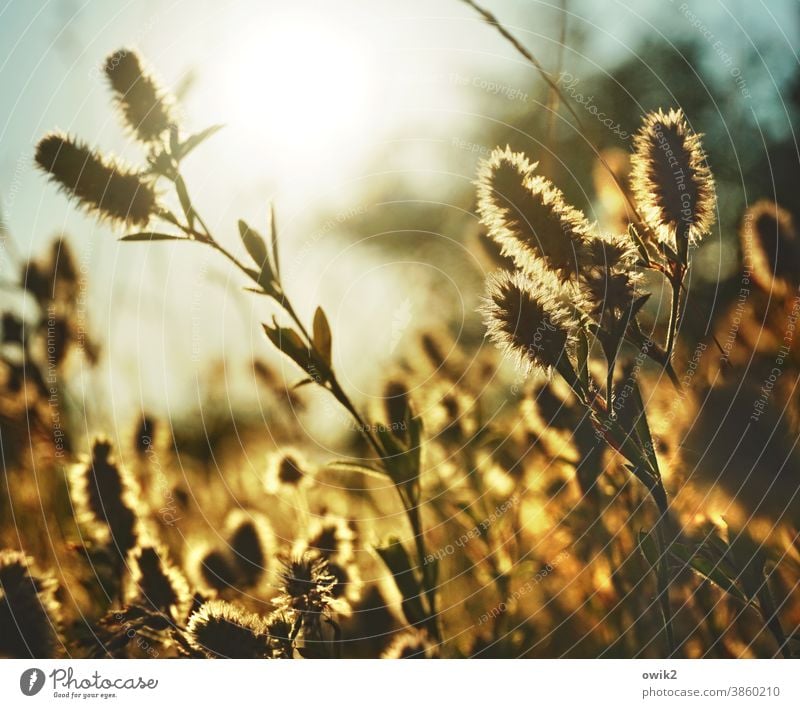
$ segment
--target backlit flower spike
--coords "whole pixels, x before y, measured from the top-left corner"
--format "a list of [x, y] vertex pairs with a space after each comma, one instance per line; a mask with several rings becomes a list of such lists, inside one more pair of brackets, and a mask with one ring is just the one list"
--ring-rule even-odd
[[591, 228], [583, 213], [567, 204], [561, 191], [546, 178], [535, 174], [537, 163], [531, 163], [523, 153], [516, 153], [508, 147], [496, 150], [480, 165], [477, 183], [478, 213], [489, 234], [501, 247], [503, 254], [512, 257], [520, 270], [529, 270], [535, 260], [540, 260], [563, 281], [576, 277], [587, 257], [587, 246], [592, 241]]
[[579, 323], [569, 309], [560, 302], [543, 280], [535, 284], [522, 273], [501, 272], [490, 276], [487, 280], [487, 296], [482, 310], [489, 337], [525, 370], [538, 369], [546, 372], [566, 358], [575, 338]]
[[159, 140], [174, 123], [171, 108], [172, 101], [151, 73], [144, 68], [142, 60], [134, 50], [122, 48], [108, 56], [104, 65], [104, 72], [114, 93], [115, 100], [127, 125], [137, 139], [144, 143], [149, 143]]
[[706, 163], [706, 157], [701, 145], [700, 136], [692, 131], [680, 109], [673, 109], [666, 113], [660, 110], [648, 114], [641, 129], [634, 139], [634, 153], [632, 159], [632, 188], [644, 219], [659, 241], [679, 253], [690, 244], [696, 244], [709, 231], [715, 220], [716, 198], [713, 177]]
[[87, 212], [117, 224], [127, 224], [145, 226], [159, 210], [156, 193], [152, 185], [115, 159], [103, 156], [92, 150], [85, 144], [61, 133], [50, 133], [40, 140], [36, 148], [35, 161], [68, 196], [74, 197]]

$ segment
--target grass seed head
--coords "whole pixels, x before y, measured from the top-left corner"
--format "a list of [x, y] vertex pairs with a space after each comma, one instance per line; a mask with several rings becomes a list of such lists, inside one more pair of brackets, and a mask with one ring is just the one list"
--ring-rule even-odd
[[179, 570], [169, 562], [165, 549], [161, 549], [148, 545], [134, 550], [131, 554], [132, 582], [137, 597], [141, 598], [142, 604], [151, 606], [157, 610], [169, 614], [174, 609], [178, 615], [181, 609], [189, 606], [191, 597], [187, 580]]
[[585, 248], [591, 239], [590, 226], [582, 213], [567, 204], [560, 190], [544, 177], [534, 174], [538, 163], [530, 163], [524, 153], [514, 153], [507, 147], [503, 150], [495, 149], [490, 157], [481, 164], [477, 183], [479, 216], [490, 235], [501, 247], [503, 255], [510, 256], [521, 270], [528, 270], [533, 260], [540, 260], [563, 281], [576, 277], [588, 256]]
[[281, 574], [282, 588], [282, 597], [279, 602], [283, 607], [297, 611], [306, 617], [311, 616], [319, 616], [328, 609], [333, 599], [332, 589], [337, 580], [329, 573], [326, 561], [310, 553], [306, 553], [300, 556], [296, 556], [284, 561], [284, 567]]
[[269, 554], [272, 548], [271, 537], [271, 529], [267, 528], [265, 522], [258, 522], [254, 519], [234, 514], [232, 518], [232, 529], [228, 538], [230, 554], [240, 584], [245, 587], [252, 587], [258, 584], [264, 575], [269, 564]]
[[752, 276], [757, 285], [766, 292], [778, 296], [785, 295], [791, 287], [800, 281], [800, 245], [792, 215], [777, 204], [768, 200], [760, 200], [746, 210], [740, 233], [741, 245], [745, 267], [752, 269]]
[[133, 442], [133, 448], [136, 454], [140, 457], [145, 457], [154, 448], [154, 439], [156, 431], [156, 421], [148, 415], [143, 415], [134, 433]]
[[115, 96], [115, 100], [127, 125], [136, 137], [143, 143], [151, 143], [161, 138], [174, 122], [171, 112], [171, 101], [151, 73], [144, 69], [142, 60], [135, 51], [128, 49], [120, 49], [108, 56], [104, 65], [104, 71]]
[[578, 323], [576, 319], [544, 284], [538, 288], [523, 274], [502, 271], [487, 278], [487, 295], [482, 311], [490, 338], [508, 355], [512, 356], [523, 369], [537, 368], [546, 372], [558, 362], [561, 357], [566, 357], [573, 342]]
[[60, 133], [50, 133], [40, 140], [36, 148], [35, 161], [65, 193], [75, 198], [86, 211], [115, 224], [145, 226], [158, 210], [157, 197], [152, 185], [141, 178], [139, 174], [125, 167], [112, 158], [104, 157], [81, 142]]
[[327, 515], [313, 522], [305, 548], [326, 560], [336, 559], [345, 561], [351, 559], [353, 554], [353, 544], [354, 534], [347, 521], [337, 516]]
[[272, 656], [267, 625], [258, 615], [246, 612], [231, 603], [219, 600], [213, 600], [206, 603], [190, 617], [187, 627], [189, 644], [209, 658], [253, 659], [268, 658]]
[[713, 177], [707, 165], [699, 136], [690, 129], [680, 108], [665, 113], [660, 109], [646, 116], [642, 127], [634, 139], [634, 154], [632, 158], [632, 187], [643, 217], [660, 242], [680, 251], [675, 237], [687, 239], [689, 243], [696, 243], [710, 230], [715, 218], [716, 198]]
[[431, 332], [424, 332], [420, 340], [424, 356], [435, 370], [445, 367], [447, 363], [446, 343], [441, 338]]
[[16, 551], [0, 550], [0, 656], [11, 658], [53, 658], [59, 645], [58, 628], [60, 608], [54, 597], [55, 582], [33, 572], [31, 559]]
[[386, 385], [384, 389], [383, 401], [385, 418], [390, 426], [400, 426], [405, 422], [406, 416], [410, 402], [409, 392], [405, 383], [398, 380], [391, 380]]
[[293, 450], [273, 454], [269, 460], [265, 482], [267, 491], [274, 494], [284, 490], [295, 490], [309, 483], [311, 478], [307, 471], [308, 465], [302, 456]]
[[219, 592], [223, 592], [237, 586], [238, 576], [237, 570], [224, 552], [217, 550], [210, 550], [201, 556], [199, 567], [199, 575], [205, 585], [210, 588]]
[[73, 467], [71, 486], [75, 506], [83, 520], [90, 522], [98, 532], [97, 542], [108, 541], [124, 557], [136, 544], [139, 532], [137, 518], [134, 510], [133, 492], [121, 469], [111, 459], [111, 445], [108, 441], [100, 439], [94, 443], [90, 463]]

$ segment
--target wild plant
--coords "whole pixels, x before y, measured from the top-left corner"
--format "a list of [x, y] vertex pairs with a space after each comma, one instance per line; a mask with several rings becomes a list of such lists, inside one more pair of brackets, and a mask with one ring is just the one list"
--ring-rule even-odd
[[[715, 223], [716, 189], [701, 143], [680, 109], [648, 112], [632, 144], [630, 191], [597, 149], [599, 164], [611, 177], [631, 217], [623, 234], [605, 232], [565, 201], [562, 194], [526, 155], [498, 147], [482, 165], [477, 182], [479, 216], [489, 235], [516, 266], [515, 272], [501, 272], [488, 278], [484, 316], [489, 336], [524, 369], [558, 373], [584, 408], [597, 436], [624, 459], [627, 471], [643, 484], [659, 512], [652, 533], [639, 535], [640, 548], [654, 569], [668, 655], [674, 656], [679, 646], [674, 633], [670, 595], [671, 584], [680, 571], [690, 568], [758, 610], [784, 655], [792, 654], [769, 594], [763, 556], [752, 543], [744, 554], [747, 536], [744, 532], [729, 544], [713, 532], [700, 540], [690, 540], [675, 526], [639, 379], [647, 358], [659, 364], [680, 394], [682, 386], [672, 366], [692, 252]], [[644, 307], [652, 293], [642, 291], [641, 273], [649, 270], [664, 275], [671, 292], [670, 316], [660, 345], [642, 323]], [[465, 0], [528, 60], [564, 102], [580, 129], [582, 122], [559, 87], [539, 63], [490, 12], [471, 0]], [[781, 283], [774, 253], [760, 245], [756, 250], [757, 270], [773, 272]], [[791, 241], [788, 215], [779, 211], [776, 224], [785, 244]], [[618, 362], [622, 355], [630, 357], [618, 377]], [[792, 259], [791, 245], [784, 247], [784, 255]], [[742, 593], [742, 582], [752, 588]]]
[[[411, 623], [423, 625], [435, 640], [439, 638], [436, 597], [437, 583], [435, 564], [424, 564], [426, 552], [420, 509], [421, 440], [422, 424], [410, 403], [402, 410], [403, 424], [399, 434], [389, 426], [368, 423], [340, 384], [333, 367], [331, 330], [323, 308], [317, 307], [310, 327], [303, 322], [292, 303], [282, 282], [275, 214], [270, 210], [266, 238], [242, 219], [237, 223], [238, 234], [250, 260], [240, 259], [214, 235], [193, 202], [180, 167], [184, 159], [222, 126], [212, 126], [194, 135], [184, 135], [171, 107], [173, 102], [133, 50], [122, 49], [107, 57], [104, 70], [122, 117], [129, 131], [146, 151], [146, 164], [138, 167], [125, 166], [118, 158], [103, 154], [72, 137], [56, 132], [43, 137], [36, 149], [36, 161], [39, 167], [86, 211], [119, 227], [138, 227], [142, 230], [122, 236], [123, 242], [195, 242], [214, 249], [249, 280], [248, 291], [272, 299], [287, 322], [279, 322], [276, 316], [262, 327], [268, 340], [299, 367], [304, 377], [295, 386], [315, 385], [327, 390], [346, 411], [375, 454], [374, 464], [342, 463], [338, 470], [379, 476], [391, 482], [403, 506], [413, 536], [416, 561], [413, 565], [403, 545], [396, 539], [377, 551], [402, 586], [407, 617]], [[172, 187], [181, 208], [177, 214], [166, 205], [161, 185]], [[289, 483], [290, 462], [285, 459], [277, 473], [282, 482]]]
[[[678, 655], [687, 641], [686, 616], [692, 612], [714, 615], [716, 589], [755, 614], [787, 656], [790, 637], [776, 617], [783, 601], [770, 593], [771, 560], [744, 535], [723, 537], [716, 528], [682, 526], [664, 477], [664, 447], [674, 439], [652, 434], [659, 421], [642, 383], [665, 375], [674, 394], [692, 400], [677, 373], [683, 355], [678, 341], [694, 247], [710, 232], [715, 212], [715, 188], [699, 139], [680, 110], [650, 112], [634, 141], [631, 191], [598, 150], [600, 167], [620, 192], [628, 217], [620, 229], [604, 231], [569, 203], [542, 166], [521, 152], [499, 147], [482, 163], [477, 180], [477, 217], [507, 265], [487, 278], [483, 316], [488, 333], [520, 370], [510, 414], [487, 417], [481, 396], [497, 365], [491, 353], [449, 355], [440, 333], [423, 335], [419, 350], [438, 378], [411, 397], [415, 365], [403, 361], [386, 385], [383, 407], [364, 413], [343, 388], [333, 362], [333, 336], [325, 311], [318, 306], [310, 323], [297, 312], [283, 279], [276, 221], [271, 207], [263, 234], [241, 219], [236, 225], [241, 257], [210, 229], [191, 196], [183, 171], [183, 160], [221, 127], [186, 135], [172, 99], [134, 51], [123, 49], [106, 58], [105, 73], [126, 128], [145, 154], [142, 164], [131, 166], [63, 133], [48, 134], [37, 144], [36, 164], [88, 213], [123, 231], [122, 242], [195, 242], [211, 249], [243, 276], [246, 292], [271, 301], [278, 313], [262, 327], [267, 340], [298, 367], [301, 375], [289, 395], [308, 385], [325, 389], [352, 420], [371, 457], [317, 466], [288, 445], [271, 452], [265, 478], [243, 512], [219, 509], [219, 538], [182, 558], [155, 528], [140, 486], [103, 439], [93, 440], [90, 457], [74, 467], [70, 489], [82, 539], [81, 550], [96, 568], [109, 568], [90, 641], [76, 641], [81, 650], [100, 656], [152, 655], [153, 646], [173, 656], [255, 658], [336, 657], [347, 651], [341, 620], [369, 623], [370, 650], [387, 657], [500, 656], [570, 652], [573, 634], [555, 638], [546, 620], [562, 611], [577, 623], [616, 632], [609, 655], [648, 652], [652, 635], [663, 633], [667, 655]], [[278, 513], [262, 518], [263, 497], [289, 496], [303, 504], [318, 491], [320, 475], [336, 473], [376, 479], [399, 497], [414, 549], [391, 530], [374, 554], [390, 570], [391, 590], [407, 626], [386, 643], [398, 627], [374, 583], [362, 590], [354, 554], [358, 529], [319, 503], [318, 518], [293, 523], [286, 543]], [[669, 320], [662, 329], [653, 324], [649, 284], [663, 276], [669, 291]], [[541, 65], [490, 13], [468, 2], [501, 31], [557, 92], [558, 87]], [[150, 419], [135, 432], [134, 453], [144, 466], [153, 441]], [[459, 579], [470, 586], [467, 601], [447, 605], [444, 596]], [[656, 577], [658, 615], [640, 589], [643, 575]], [[713, 622], [698, 618], [695, 627], [708, 647], [716, 643]], [[559, 572], [575, 576], [563, 596], [547, 584]], [[761, 238], [762, 275], [778, 261]], [[607, 652], [603, 636], [586, 639], [585, 653]], [[788, 215], [778, 212], [780, 228], [790, 243], [793, 229]], [[656, 520], [638, 510], [645, 495], [656, 504]], [[690, 609], [674, 607], [688, 588], [697, 599]], [[613, 608], [597, 623], [596, 595]], [[263, 365], [257, 375], [271, 387], [275, 376]], [[353, 497], [380, 510], [376, 499], [350, 492]], [[635, 532], [640, 518], [653, 523], [650, 532]], [[440, 567], [459, 570], [442, 583]], [[568, 533], [570, 522], [593, 533]], [[774, 278], [795, 282], [775, 267]]]

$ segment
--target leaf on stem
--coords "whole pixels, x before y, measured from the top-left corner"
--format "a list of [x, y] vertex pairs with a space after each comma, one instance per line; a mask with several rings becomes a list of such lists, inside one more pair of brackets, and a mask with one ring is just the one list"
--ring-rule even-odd
[[306, 345], [298, 333], [294, 329], [278, 326], [273, 319], [273, 326], [265, 324], [263, 326], [265, 333], [270, 341], [283, 353], [291, 359], [314, 381], [318, 383], [322, 380], [320, 371], [313, 353]]
[[317, 307], [313, 321], [313, 340], [315, 348], [325, 364], [330, 368], [332, 367], [332, 335], [327, 318], [321, 307]]
[[644, 453], [654, 472], [660, 474], [655, 448], [646, 414], [644, 403], [642, 398], [638, 380], [633, 378], [631, 382], [630, 393], [630, 400], [634, 407], [633, 416], [634, 430]]
[[180, 160], [184, 158], [197, 147], [224, 127], [222, 124], [217, 124], [190, 136], [177, 146], [177, 150], [173, 150], [176, 160]]
[[270, 262], [266, 244], [262, 236], [244, 221], [239, 219], [238, 228], [243, 243], [248, 253], [259, 269], [248, 274], [269, 294], [273, 296], [276, 291], [274, 286], [275, 280]]
[[409, 624], [416, 625], [424, 623], [427, 617], [421, 599], [422, 590], [413, 569], [409, 558], [400, 541], [393, 536], [382, 546], [375, 549], [382, 560], [392, 574], [396, 585], [402, 596], [402, 610]]
[[132, 242], [168, 241], [186, 241], [190, 240], [185, 237], [176, 235], [154, 232], [141, 232], [137, 233], [129, 234], [120, 238], [119, 241]]
[[355, 474], [362, 474], [369, 477], [377, 479], [385, 483], [388, 477], [385, 471], [368, 465], [342, 461], [334, 461], [327, 464], [326, 468], [336, 471], [340, 471]]
[[274, 206], [270, 203], [269, 210], [269, 228], [271, 245], [274, 268], [277, 279], [280, 279], [280, 266], [277, 242], [277, 230]]
[[195, 213], [183, 178], [179, 175], [177, 175], [174, 181], [178, 198], [187, 220], [190, 229], [194, 231], [195, 225]]
[[670, 553], [686, 567], [690, 568], [707, 580], [738, 600], [747, 605], [753, 604], [753, 599], [740, 589], [735, 578], [731, 577], [725, 570], [722, 559], [713, 560], [693, 551], [681, 543], [673, 543], [670, 547]]

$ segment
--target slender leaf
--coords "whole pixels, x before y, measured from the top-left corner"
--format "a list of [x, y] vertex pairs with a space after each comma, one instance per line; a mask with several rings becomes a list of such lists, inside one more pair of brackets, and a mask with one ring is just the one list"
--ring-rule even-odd
[[332, 335], [327, 318], [321, 307], [317, 307], [313, 321], [313, 337], [315, 348], [328, 368], [332, 368]]
[[644, 452], [654, 471], [660, 474], [657, 458], [649, 424], [639, 386], [638, 380], [634, 380], [632, 388], [631, 399], [636, 409], [634, 415], [634, 421], [635, 431], [642, 445]]
[[176, 235], [154, 232], [143, 232], [137, 233], [129, 234], [119, 239], [120, 241], [131, 242], [167, 241], [186, 241], [190, 240], [185, 237]]
[[422, 624], [426, 619], [426, 614], [421, 601], [421, 588], [412, 568], [409, 558], [403, 546], [397, 538], [390, 538], [386, 545], [376, 548], [376, 551], [392, 574], [396, 584], [402, 596], [402, 607], [404, 615], [411, 625]]
[[657, 570], [660, 556], [657, 543], [652, 534], [645, 531], [638, 531], [638, 546], [640, 551], [653, 571]]
[[276, 325], [272, 327], [265, 324], [263, 326], [265, 333], [270, 340], [279, 350], [290, 358], [307, 374], [313, 379], [317, 380], [320, 374], [310, 351], [296, 331], [290, 328], [281, 327]]
[[753, 604], [737, 585], [734, 579], [730, 578], [723, 570], [719, 564], [694, 553], [684, 545], [679, 543], [673, 543], [670, 547], [670, 553], [683, 563], [685, 567], [689, 567], [706, 579], [745, 604]]
[[194, 229], [195, 221], [195, 214], [184, 180], [179, 174], [174, 182], [180, 203], [188, 222], [190, 229]]
[[327, 464], [326, 467], [332, 470], [338, 471], [349, 472], [355, 474], [362, 474], [379, 480], [385, 483], [389, 478], [385, 471], [367, 465], [341, 461], [334, 461]]
[[630, 224], [628, 229], [629, 233], [637, 248], [639, 254], [646, 266], [649, 266], [651, 262], [650, 257], [644, 242], [633, 224]]
[[178, 159], [183, 159], [197, 147], [224, 127], [222, 124], [216, 124], [189, 137], [178, 147], [177, 154]]
[[169, 128], [169, 141], [170, 151], [173, 155], [178, 156], [180, 152], [179, 134], [179, 130], [177, 125], [173, 124]]
[[263, 238], [244, 221], [239, 219], [238, 224], [238, 229], [242, 240], [248, 253], [257, 266], [261, 269], [268, 263], [268, 258], [266, 245]]
[[280, 280], [280, 267], [277, 240], [277, 230], [274, 206], [270, 203], [269, 210], [269, 228], [273, 262], [275, 274], [278, 280]]

